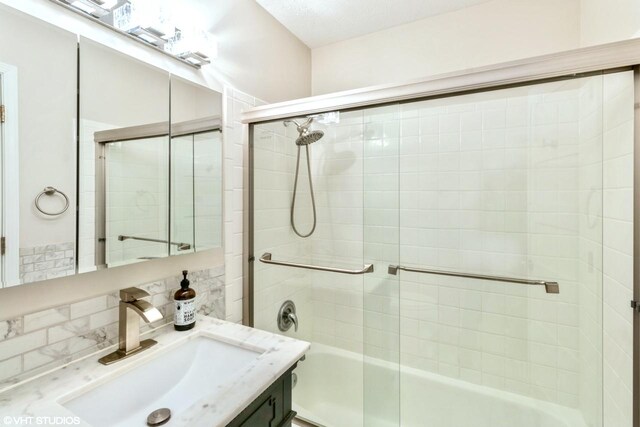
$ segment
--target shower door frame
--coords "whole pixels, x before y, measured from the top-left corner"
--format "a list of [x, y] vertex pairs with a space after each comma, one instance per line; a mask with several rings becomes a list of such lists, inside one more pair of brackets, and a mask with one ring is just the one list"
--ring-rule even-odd
[[633, 427], [640, 427], [640, 308], [633, 308], [636, 301], [640, 304], [640, 172], [640, 141], [640, 38], [534, 57], [475, 69], [471, 72], [451, 73], [436, 76], [399, 85], [385, 85], [347, 91], [256, 107], [242, 113], [242, 123], [248, 125], [247, 139], [248, 147], [246, 162], [248, 166], [244, 190], [244, 224], [243, 247], [243, 324], [253, 327], [254, 266], [256, 260], [253, 247], [254, 225], [254, 156], [253, 149], [254, 125], [291, 118], [336, 111], [346, 111], [390, 104], [420, 101], [543, 83], [632, 70], [634, 74], [634, 154], [633, 235], [633, 297], [629, 309], [633, 309]]

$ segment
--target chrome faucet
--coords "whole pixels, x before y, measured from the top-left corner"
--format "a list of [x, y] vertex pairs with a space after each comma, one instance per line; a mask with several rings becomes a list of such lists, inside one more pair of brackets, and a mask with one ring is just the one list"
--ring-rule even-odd
[[114, 352], [99, 359], [100, 363], [107, 365], [129, 357], [142, 351], [156, 344], [156, 341], [151, 339], [140, 341], [140, 317], [147, 323], [151, 323], [160, 320], [163, 316], [160, 311], [151, 304], [141, 298], [149, 296], [148, 292], [138, 288], [133, 287], [120, 290], [119, 315], [119, 348]]

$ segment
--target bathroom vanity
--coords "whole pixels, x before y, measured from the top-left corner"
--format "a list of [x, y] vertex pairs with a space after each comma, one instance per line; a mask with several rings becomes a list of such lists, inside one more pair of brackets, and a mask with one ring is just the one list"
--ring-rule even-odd
[[291, 409], [291, 372], [309, 347], [308, 343], [208, 317], [199, 317], [195, 328], [188, 332], [176, 332], [169, 324], [147, 335], [158, 342], [153, 347], [132, 357], [110, 365], [102, 365], [97, 360], [114, 349], [105, 350], [0, 391], [0, 417], [24, 418], [67, 417], [76, 425], [98, 427], [145, 425], [150, 414], [162, 408], [170, 409], [171, 416], [166, 426], [232, 426], [259, 427], [289, 426], [295, 414]]

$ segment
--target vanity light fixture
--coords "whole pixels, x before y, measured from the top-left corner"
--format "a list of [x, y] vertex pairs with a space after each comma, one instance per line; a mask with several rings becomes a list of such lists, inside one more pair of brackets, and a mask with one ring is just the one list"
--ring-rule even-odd
[[137, 37], [157, 47], [162, 47], [166, 41], [162, 37], [162, 35], [150, 29], [146, 29], [139, 26], [128, 31], [128, 33]]
[[194, 65], [201, 66], [210, 63], [209, 57], [204, 54], [200, 52], [187, 52], [177, 55], [183, 59]]
[[80, 10], [85, 13], [95, 16], [100, 16], [96, 11], [96, 7], [91, 5], [89, 1], [78, 0], [74, 0], [67, 3], [71, 5], [71, 6]]
[[182, 22], [174, 22], [174, 9], [181, 6], [179, 1], [175, 0], [49, 0], [66, 8], [91, 19], [117, 32], [128, 36], [196, 68], [200, 68], [211, 63], [211, 58], [217, 57], [217, 41], [211, 34], [195, 26], [189, 16], [183, 17]]

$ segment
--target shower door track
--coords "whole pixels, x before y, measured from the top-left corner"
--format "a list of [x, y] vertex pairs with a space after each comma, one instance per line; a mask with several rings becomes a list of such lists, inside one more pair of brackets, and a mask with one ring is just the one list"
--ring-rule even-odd
[[[248, 131], [247, 177], [244, 193], [244, 229], [249, 231], [243, 237], [243, 292], [248, 298], [243, 298], [243, 321], [245, 325], [253, 326], [254, 266], [256, 259], [253, 253], [254, 231], [254, 180], [253, 170], [254, 164], [253, 125], [286, 119], [336, 111], [346, 111], [386, 105], [461, 95], [584, 77], [633, 70], [635, 79], [634, 157], [635, 171], [640, 171], [640, 38], [622, 41], [476, 68], [470, 71], [454, 72], [394, 85], [382, 85], [283, 102], [252, 108], [242, 113], [242, 123], [250, 125]], [[640, 427], [640, 311], [633, 310], [633, 427]], [[634, 239], [634, 271], [633, 294], [634, 301], [640, 301], [640, 173], [634, 173]]]

